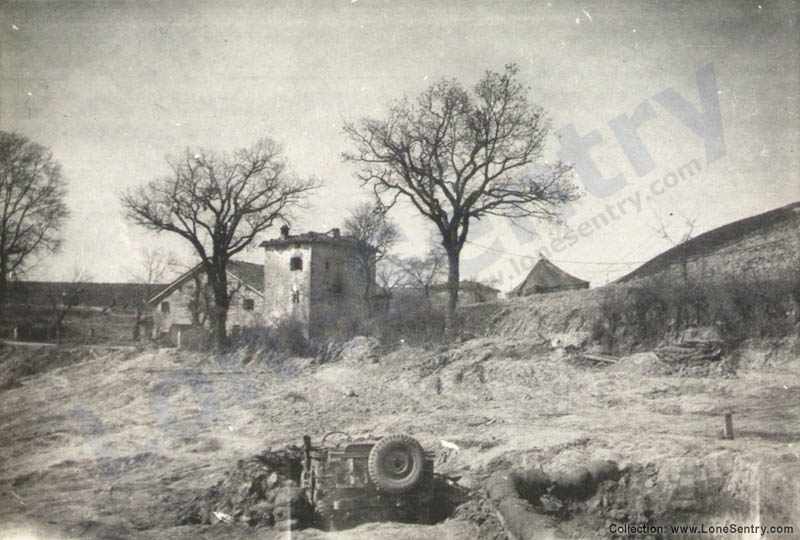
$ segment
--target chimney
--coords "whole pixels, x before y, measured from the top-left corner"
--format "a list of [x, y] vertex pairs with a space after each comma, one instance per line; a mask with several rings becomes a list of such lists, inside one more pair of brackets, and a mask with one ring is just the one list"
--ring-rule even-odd
[[340, 236], [340, 229], [338, 228], [333, 228], [331, 232], [332, 232], [333, 236], [334, 239], [338, 239]]
[[289, 234], [289, 226], [285, 223], [280, 229], [281, 234], [281, 238], [285, 239], [288, 238]]

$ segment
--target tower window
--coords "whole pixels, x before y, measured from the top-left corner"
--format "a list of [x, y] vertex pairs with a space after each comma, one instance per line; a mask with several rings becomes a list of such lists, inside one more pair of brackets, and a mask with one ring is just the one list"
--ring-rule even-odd
[[254, 309], [254, 299], [250, 298], [245, 298], [243, 301], [243, 309], [246, 311], [253, 311]]
[[303, 266], [302, 258], [298, 256], [296, 257], [292, 257], [290, 260], [290, 270], [293, 271], [298, 271], [302, 270]]
[[297, 291], [292, 291], [292, 303], [296, 304], [300, 303], [300, 292], [299, 290]]
[[161, 303], [161, 312], [167, 314], [165, 313], [170, 313], [170, 306], [169, 302], [165, 301]]

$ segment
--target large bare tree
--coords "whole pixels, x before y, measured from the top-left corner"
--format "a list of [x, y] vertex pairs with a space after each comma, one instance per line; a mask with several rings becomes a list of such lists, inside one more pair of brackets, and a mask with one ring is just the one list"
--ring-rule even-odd
[[66, 193], [66, 182], [62, 175], [60, 165], [52, 159], [52, 155], [47, 149], [18, 134], [0, 131], [0, 307], [5, 302], [9, 280], [21, 275], [39, 255], [57, 250], [61, 242], [61, 226], [68, 215], [68, 211], [64, 201]]
[[350, 262], [365, 279], [364, 284], [364, 301], [368, 311], [372, 310], [372, 299], [374, 280], [377, 266], [388, 254], [392, 246], [397, 240], [399, 236], [399, 230], [395, 224], [387, 218], [381, 208], [369, 203], [363, 203], [354, 207], [344, 222], [344, 233], [356, 240], [356, 246], [352, 253]]
[[319, 186], [319, 182], [313, 179], [302, 180], [290, 175], [279, 144], [265, 137], [250, 148], [241, 149], [231, 154], [220, 154], [208, 150], [186, 151], [180, 158], [167, 158], [172, 173], [124, 194], [122, 200], [128, 218], [135, 223], [154, 231], [167, 231], [178, 235], [191, 244], [204, 267], [208, 284], [213, 292], [211, 327], [214, 341], [217, 346], [227, 345], [226, 323], [230, 300], [226, 269], [231, 258], [253, 243], [258, 234], [266, 230], [277, 220], [288, 220], [292, 210], [303, 204], [309, 191]]
[[577, 190], [572, 181], [571, 168], [563, 163], [543, 164], [543, 147], [550, 125], [542, 109], [528, 101], [529, 90], [518, 78], [518, 67], [509, 64], [503, 72], [488, 71], [472, 90], [467, 90], [456, 80], [441, 80], [422, 92], [415, 101], [401, 100], [390, 107], [385, 117], [380, 119], [367, 118], [345, 123], [344, 130], [354, 146], [354, 151], [343, 155], [344, 159], [359, 166], [358, 177], [365, 186], [369, 186], [383, 205], [390, 207], [402, 198], [410, 202], [416, 210], [436, 226], [448, 258], [448, 321], [451, 326], [458, 299], [460, 253], [467, 239], [471, 223], [489, 214], [516, 218], [526, 216], [551, 220], [556, 219], [559, 206], [577, 197]]

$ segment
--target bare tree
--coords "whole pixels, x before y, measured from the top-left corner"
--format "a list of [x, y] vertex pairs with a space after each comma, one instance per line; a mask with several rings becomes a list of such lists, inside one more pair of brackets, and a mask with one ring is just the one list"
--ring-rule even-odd
[[371, 297], [373, 293], [373, 277], [376, 273], [377, 266], [388, 254], [392, 246], [397, 240], [399, 233], [397, 226], [387, 218], [381, 208], [368, 203], [362, 203], [354, 208], [344, 222], [344, 228], [345, 234], [354, 238], [357, 242], [356, 247], [353, 251], [351, 263], [364, 278], [364, 301], [367, 308], [370, 312], [372, 308]]
[[682, 232], [678, 234], [670, 233], [664, 219], [656, 214], [657, 224], [649, 228], [673, 245], [680, 247], [680, 253], [681, 273], [684, 285], [688, 284], [688, 241], [692, 238], [692, 234], [697, 220], [697, 216], [691, 219], [681, 214], [682, 222], [681, 228]]
[[64, 201], [66, 193], [66, 182], [62, 175], [60, 165], [53, 160], [52, 155], [47, 149], [18, 134], [0, 131], [0, 308], [6, 300], [9, 280], [20, 276], [39, 255], [57, 250], [61, 242], [61, 226], [69, 214]]
[[251, 148], [239, 150], [230, 155], [203, 150], [195, 151], [187, 150], [181, 158], [167, 159], [172, 172], [167, 176], [155, 180], [123, 195], [122, 203], [130, 220], [151, 230], [173, 232], [189, 242], [199, 257], [214, 298], [211, 317], [213, 339], [217, 346], [227, 345], [226, 323], [230, 299], [226, 270], [229, 260], [248, 246], [277, 220], [288, 220], [292, 210], [303, 204], [308, 192], [320, 185], [315, 179], [301, 180], [290, 175], [279, 145], [268, 139], [262, 139]]
[[166, 276], [173, 271], [177, 263], [174, 256], [168, 253], [164, 254], [159, 250], [146, 248], [141, 251], [142, 259], [141, 267], [136, 271], [129, 272], [131, 279], [144, 286], [134, 299], [135, 318], [132, 333], [132, 340], [139, 340], [145, 313], [148, 309], [148, 300], [159, 291], [158, 290]]
[[447, 255], [441, 245], [433, 245], [425, 255], [421, 257], [411, 257], [400, 259], [399, 264], [405, 276], [405, 280], [408, 284], [419, 288], [423, 290], [425, 298], [429, 298], [432, 285], [443, 275], [447, 259]]
[[388, 312], [395, 289], [404, 284], [405, 274], [397, 258], [389, 256], [382, 260], [380, 265], [376, 267], [376, 276], [375, 280], [379, 295], [382, 300], [384, 312]]
[[[680, 232], [671, 232], [663, 217], [656, 215], [657, 225], [649, 227], [655, 232], [674, 246], [678, 251], [681, 276], [681, 285], [678, 289], [678, 295], [674, 330], [676, 335], [688, 324], [691, 317], [691, 312], [694, 311], [696, 320], [699, 324], [703, 303], [698, 296], [700, 292], [689, 280], [688, 266], [689, 262], [689, 242], [696, 224], [697, 216], [691, 219], [680, 213], [681, 223], [678, 227]], [[668, 217], [675, 217], [671, 212]]]
[[371, 187], [378, 201], [388, 209], [402, 198], [436, 226], [448, 259], [448, 326], [452, 327], [458, 297], [460, 252], [468, 237], [470, 223], [485, 216], [494, 215], [516, 218], [527, 216], [556, 221], [559, 206], [577, 198], [577, 190], [571, 179], [571, 167], [559, 162], [549, 165], [542, 162], [544, 142], [549, 130], [549, 123], [540, 107], [532, 105], [527, 98], [528, 90], [517, 78], [518, 67], [510, 65], [501, 73], [488, 71], [470, 92], [455, 80], [442, 80], [428, 88], [412, 103], [404, 99], [390, 107], [384, 119], [366, 119], [345, 123], [344, 129], [356, 151], [342, 155], [345, 160], [361, 167], [357, 175], [363, 185]]
[[63, 323], [67, 315], [78, 305], [83, 301], [87, 291], [87, 285], [92, 279], [90, 275], [84, 270], [76, 267], [72, 272], [69, 282], [63, 284], [53, 285], [51, 289], [47, 291], [47, 297], [50, 305], [53, 324], [56, 334], [57, 343], [61, 343], [63, 332]]

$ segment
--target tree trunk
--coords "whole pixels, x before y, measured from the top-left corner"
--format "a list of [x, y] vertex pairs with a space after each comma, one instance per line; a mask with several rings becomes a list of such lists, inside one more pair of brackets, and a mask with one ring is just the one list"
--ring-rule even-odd
[[132, 334], [132, 338], [134, 341], [138, 341], [140, 336], [140, 329], [142, 317], [140, 313], [137, 312], [133, 328]]
[[0, 315], [4, 312], [8, 289], [8, 278], [6, 269], [6, 265], [5, 261], [0, 261]]
[[456, 313], [456, 309], [458, 304], [459, 282], [460, 278], [459, 275], [460, 247], [444, 246], [447, 252], [448, 262], [448, 276], [447, 285], [448, 297], [446, 317], [446, 330], [448, 334], [453, 335], [457, 332], [458, 328]]
[[364, 300], [368, 315], [371, 315], [373, 312], [373, 306], [371, 296], [371, 288], [372, 290], [371, 283], [370, 273], [368, 270], [366, 273], [366, 282], [364, 294]]
[[[208, 272], [208, 280], [213, 289], [214, 301], [211, 311], [212, 320], [211, 321], [213, 342], [215, 347], [222, 348], [228, 346], [228, 341], [226, 329], [227, 321], [227, 313], [229, 305], [229, 301], [227, 287], [227, 276], [224, 269], [216, 268]], [[217, 275], [212, 275], [215, 271]]]

